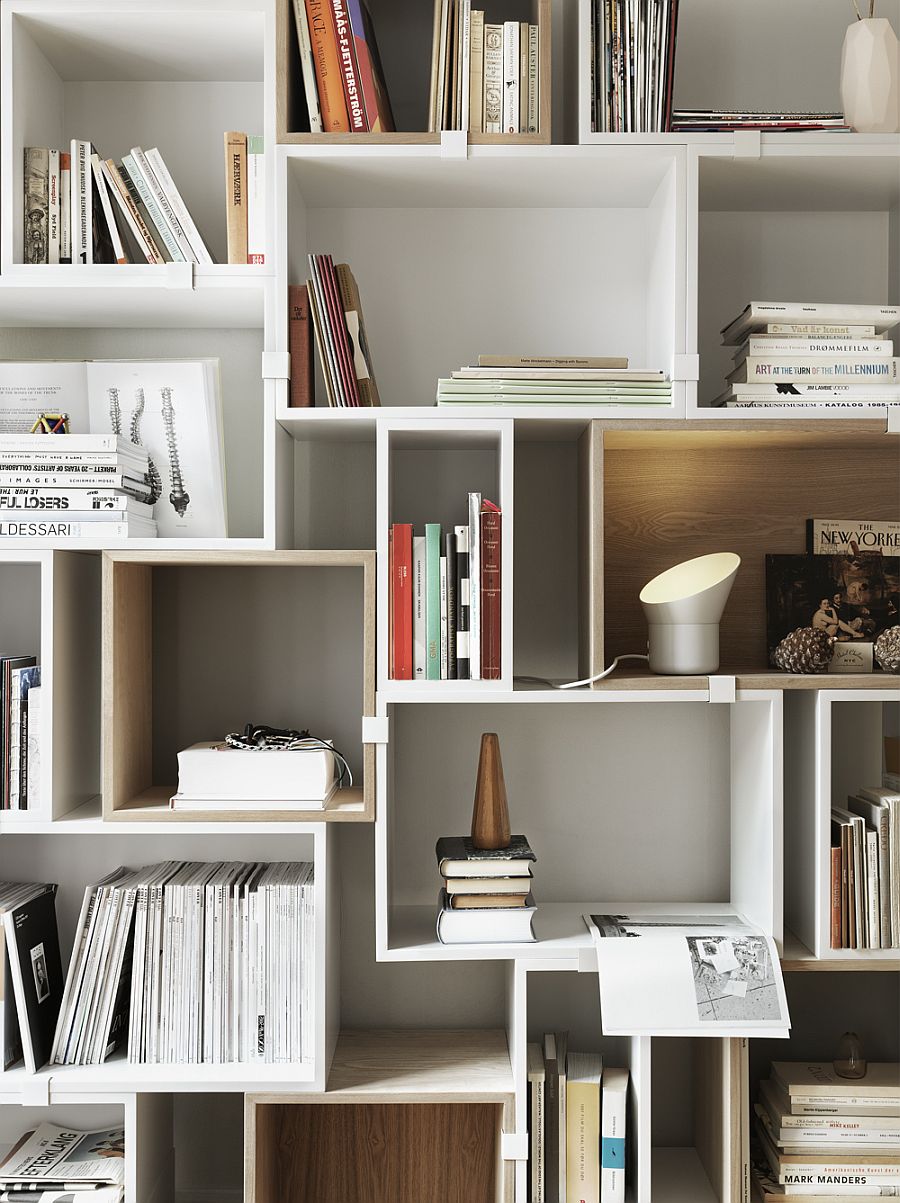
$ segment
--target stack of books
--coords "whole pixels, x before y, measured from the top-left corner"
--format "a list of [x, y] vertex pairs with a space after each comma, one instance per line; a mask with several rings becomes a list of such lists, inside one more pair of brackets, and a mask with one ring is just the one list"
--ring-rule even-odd
[[900, 324], [900, 307], [891, 305], [860, 305], [752, 302], [722, 332], [722, 345], [736, 347], [733, 369], [726, 378], [727, 388], [712, 404], [717, 406], [746, 407], [804, 408], [812, 405], [863, 410], [900, 402], [900, 359], [896, 358], [888, 332]]
[[57, 885], [49, 883], [22, 883], [0, 882], [0, 987], [2, 991], [2, 1023], [0, 1027], [0, 1069], [5, 1072], [23, 1061], [27, 1072], [36, 1073], [50, 1060], [53, 1037], [63, 991], [63, 976], [55, 905]]
[[117, 434], [16, 435], [0, 434], [0, 541], [48, 537], [67, 539], [92, 538], [154, 538], [158, 534], [153, 512], [148, 450]]
[[537, 134], [540, 130], [539, 64], [540, 60], [540, 31], [537, 25], [516, 21], [493, 23], [483, 10], [472, 10], [471, 0], [435, 0], [435, 9], [429, 117], [429, 131], [453, 130], [493, 134]]
[[119, 165], [112, 159], [102, 159], [89, 140], [72, 139], [69, 151], [27, 146], [24, 153], [24, 264], [106, 264], [184, 262], [209, 265], [214, 262], [158, 149], [132, 148]]
[[227, 240], [227, 256], [229, 264], [265, 265], [266, 222], [265, 218], [266, 176], [264, 138], [260, 135], [250, 135], [236, 130], [224, 133]]
[[531, 867], [536, 858], [525, 836], [512, 835], [508, 847], [496, 850], [476, 849], [469, 837], [442, 837], [436, 843], [436, 855], [443, 882], [439, 897], [437, 937], [444, 944], [484, 944], [534, 941], [533, 920], [536, 908], [531, 891], [532, 874]]
[[299, 1062], [311, 1060], [313, 1050], [314, 872], [311, 863], [168, 862], [137, 869], [120, 868], [86, 889], [50, 1059], [57, 1064], [100, 1064], [127, 1041], [128, 1060], [137, 1063]]
[[754, 1197], [760, 1203], [772, 1203], [787, 1196], [861, 1198], [882, 1194], [900, 1195], [900, 1066], [896, 1063], [870, 1063], [863, 1079], [841, 1078], [830, 1063], [772, 1062], [769, 1079], [760, 1083], [759, 1100], [754, 1108], [756, 1141], [751, 1158], [751, 1179]]
[[657, 0], [656, 4], [632, 0], [592, 0], [593, 92], [593, 132], [628, 132], [647, 133], [668, 131], [671, 124], [676, 41], [679, 0]]
[[468, 493], [468, 522], [444, 532], [439, 523], [426, 523], [420, 535], [411, 523], [394, 523], [389, 533], [389, 677], [394, 680], [499, 680], [501, 673], [501, 510], [493, 503], [475, 492]]
[[438, 381], [437, 406], [498, 405], [671, 405], [672, 384], [663, 372], [628, 368], [628, 359], [623, 357], [511, 357], [486, 355], [479, 356], [477, 365], [467, 366]]
[[0, 654], [0, 810], [25, 810], [40, 806], [41, 669], [34, 656], [24, 655], [13, 656]]
[[394, 130], [394, 122], [371, 17], [365, 0], [293, 0], [294, 20], [310, 130], [314, 133], [343, 133], [390, 132]]
[[782, 112], [755, 110], [677, 109], [672, 116], [672, 130], [676, 132], [724, 132], [747, 129], [768, 132], [801, 132], [818, 131], [851, 132], [842, 113]]
[[312, 328], [330, 407], [376, 407], [380, 405], [363, 318], [359, 289], [348, 264], [334, 264], [331, 255], [313, 254], [308, 256], [310, 277], [306, 285], [289, 287], [289, 329], [291, 360], [291, 406], [310, 406], [314, 404], [311, 338]]
[[629, 1070], [604, 1066], [602, 1054], [568, 1052], [568, 1032], [544, 1033], [543, 1044], [529, 1043], [527, 1049], [530, 1200], [565, 1202], [569, 1200], [601, 1200], [605, 1203], [624, 1203], [626, 1188], [626, 1143]]
[[125, 1130], [120, 1128], [84, 1132], [44, 1123], [23, 1134], [0, 1164], [0, 1200], [16, 1203], [21, 1199], [33, 1203], [64, 1203], [77, 1199], [92, 1203], [122, 1203], [125, 1196]]
[[831, 947], [863, 949], [900, 948], [900, 792], [883, 786], [861, 788], [857, 794], [848, 796], [846, 808], [832, 807], [831, 815]]

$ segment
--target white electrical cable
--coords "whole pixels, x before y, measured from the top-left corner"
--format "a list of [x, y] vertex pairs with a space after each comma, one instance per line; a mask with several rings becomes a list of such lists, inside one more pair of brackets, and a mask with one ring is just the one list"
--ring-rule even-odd
[[529, 676], [515, 676], [514, 681], [542, 684], [557, 690], [567, 690], [590, 685], [607, 677], [616, 669], [620, 662], [627, 660], [636, 660], [649, 661], [648, 655], [642, 654], [625, 654], [615, 658], [610, 666], [603, 671], [586, 679], [560, 684], [544, 678]]

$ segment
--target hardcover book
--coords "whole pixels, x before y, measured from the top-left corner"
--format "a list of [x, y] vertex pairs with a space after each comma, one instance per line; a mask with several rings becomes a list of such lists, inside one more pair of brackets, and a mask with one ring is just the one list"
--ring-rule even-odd
[[440, 873], [445, 876], [466, 876], [479, 878], [520, 876], [530, 872], [530, 864], [536, 861], [536, 857], [524, 835], [512, 835], [507, 847], [499, 849], [476, 849], [469, 836], [442, 837], [437, 841], [435, 850]]
[[64, 983], [55, 908], [56, 885], [45, 886], [37, 895], [4, 912], [3, 917], [7, 953], [9, 957], [26, 1067], [33, 1074], [49, 1062]]

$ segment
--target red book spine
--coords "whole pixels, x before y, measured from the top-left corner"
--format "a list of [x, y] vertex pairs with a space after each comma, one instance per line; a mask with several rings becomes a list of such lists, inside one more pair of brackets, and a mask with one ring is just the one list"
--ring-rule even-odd
[[481, 577], [480, 588], [481, 610], [481, 678], [487, 680], [498, 680], [501, 672], [501, 510], [491, 502], [486, 500], [482, 504], [480, 520], [481, 540]]
[[393, 603], [391, 617], [393, 636], [393, 680], [413, 680], [413, 666], [412, 625], [413, 618], [412, 573], [412, 546], [413, 528], [411, 524], [394, 524], [392, 528], [392, 558], [391, 562], [392, 598]]
[[388, 533], [389, 540], [388, 553], [388, 571], [389, 575], [388, 586], [388, 675], [389, 679], [395, 679], [394, 632], [395, 589], [394, 566], [394, 529], [392, 525]]
[[347, 397], [349, 406], [359, 407], [360, 403], [359, 391], [351, 351], [348, 331], [333, 261], [331, 255], [320, 255], [315, 257], [320, 266], [321, 276], [328, 312], [330, 327], [343, 389]]
[[289, 346], [291, 369], [289, 407], [310, 407], [314, 404], [312, 338], [308, 293], [306, 285], [290, 285], [288, 291]]
[[842, 946], [842, 854], [840, 846], [831, 848], [831, 948], [839, 950]]
[[335, 29], [337, 37], [338, 55], [346, 108], [352, 132], [368, 132], [369, 126], [367, 119], [356, 55], [353, 34], [345, 0], [331, 0]]

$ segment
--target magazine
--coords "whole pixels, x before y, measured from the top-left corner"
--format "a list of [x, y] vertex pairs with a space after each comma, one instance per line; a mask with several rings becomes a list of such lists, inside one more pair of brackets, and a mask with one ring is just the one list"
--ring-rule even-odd
[[83, 1189], [79, 1186], [77, 1190], [52, 1188], [46, 1190], [37, 1188], [33, 1185], [7, 1190], [0, 1189], [0, 1203], [88, 1203], [124, 1203], [124, 1188], [120, 1186], [105, 1186]]
[[772, 938], [734, 914], [663, 914], [645, 913], [584, 915], [597, 955], [603, 1029], [605, 1035], [658, 1034], [721, 1037], [762, 1034], [787, 1036], [790, 1023], [779, 958]]
[[25, 1184], [45, 1184], [58, 1190], [77, 1189], [76, 1184], [121, 1185], [124, 1181], [124, 1128], [118, 1128], [89, 1132], [77, 1131], [45, 1123], [23, 1138], [11, 1151], [0, 1166], [0, 1188], [9, 1189]]

